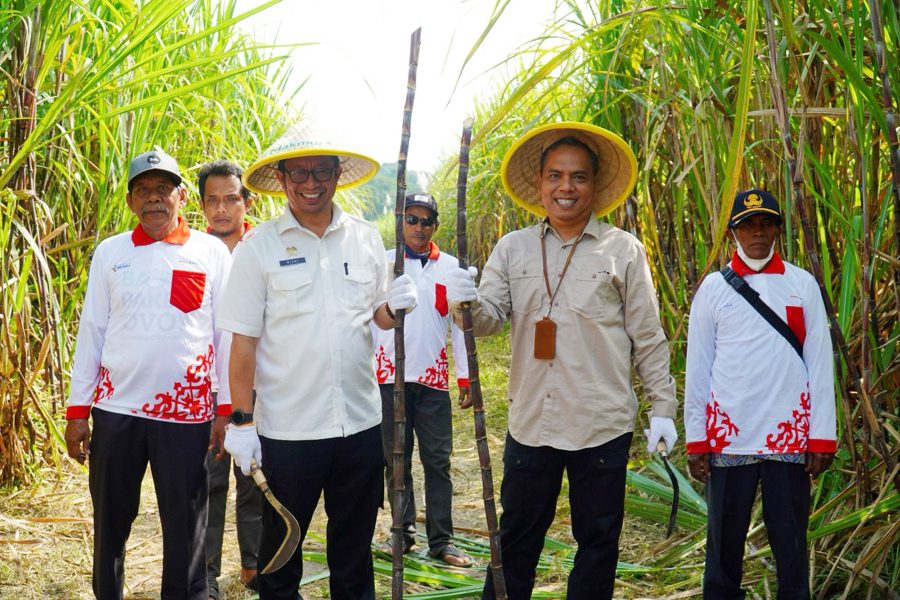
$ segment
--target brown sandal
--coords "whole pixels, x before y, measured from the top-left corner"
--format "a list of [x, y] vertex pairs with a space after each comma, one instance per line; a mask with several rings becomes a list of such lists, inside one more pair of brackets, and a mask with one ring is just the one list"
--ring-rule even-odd
[[440, 560], [452, 566], [467, 568], [472, 566], [474, 562], [471, 556], [470, 556], [463, 551], [452, 545], [446, 545], [436, 557]]

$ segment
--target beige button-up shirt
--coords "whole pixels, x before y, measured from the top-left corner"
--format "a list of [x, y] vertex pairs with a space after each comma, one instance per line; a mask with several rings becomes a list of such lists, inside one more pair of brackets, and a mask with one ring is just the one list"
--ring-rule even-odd
[[[593, 218], [587, 225], [556, 296], [549, 316], [557, 323], [555, 359], [535, 359], [533, 350], [535, 323], [548, 313], [550, 299], [543, 277], [540, 234], [544, 227], [550, 290], [555, 290], [573, 240], [565, 242], [545, 223], [507, 234], [498, 242], [484, 268], [472, 313], [475, 336], [496, 334], [509, 318], [512, 352], [508, 393], [510, 435], [522, 444], [572, 450], [598, 446], [634, 429], [638, 403], [632, 385], [632, 364], [637, 371], [652, 405], [653, 416], [676, 417], [675, 382], [669, 371], [669, 348], [660, 324], [658, 304], [644, 248], [634, 236]], [[459, 317], [458, 307], [454, 307], [454, 317]]]

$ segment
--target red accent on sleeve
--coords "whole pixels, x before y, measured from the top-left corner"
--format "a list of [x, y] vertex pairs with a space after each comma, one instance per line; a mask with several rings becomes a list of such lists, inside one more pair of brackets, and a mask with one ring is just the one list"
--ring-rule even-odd
[[448, 315], [448, 304], [446, 292], [446, 286], [437, 282], [435, 285], [435, 308], [442, 317]]
[[223, 417], [230, 416], [232, 412], [232, 407], [229, 403], [224, 405], [217, 405], [216, 411], [216, 415]]
[[709, 445], [707, 441], [700, 441], [696, 442], [687, 442], [686, 447], [688, 454], [702, 454], [711, 452]]
[[829, 453], [834, 454], [836, 451], [836, 440], [809, 439], [807, 445], [807, 452], [818, 453]]
[[803, 345], [805, 338], [805, 323], [803, 310], [803, 306], [786, 306], [787, 323], [789, 327], [797, 337], [801, 345]]
[[458, 387], [461, 388], [466, 388], [470, 387], [470, 383], [468, 378], [458, 378], [457, 383]]
[[68, 406], [66, 410], [66, 420], [81, 419], [88, 419], [90, 416], [91, 405], [74, 405], [72, 406]]

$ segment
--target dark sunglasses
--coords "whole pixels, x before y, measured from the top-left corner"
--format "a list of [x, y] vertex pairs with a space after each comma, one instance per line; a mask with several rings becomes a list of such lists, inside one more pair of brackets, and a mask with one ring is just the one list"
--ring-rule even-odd
[[406, 223], [410, 225], [414, 226], [420, 223], [424, 227], [429, 227], [433, 226], [436, 222], [436, 218], [432, 217], [427, 217], [421, 218], [415, 215], [409, 214], [404, 217]]

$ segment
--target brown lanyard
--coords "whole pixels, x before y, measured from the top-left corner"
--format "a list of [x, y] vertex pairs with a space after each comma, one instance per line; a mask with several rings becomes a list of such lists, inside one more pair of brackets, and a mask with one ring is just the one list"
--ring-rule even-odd
[[545, 225], [540, 237], [542, 254], [543, 274], [547, 292], [550, 299], [548, 310], [543, 319], [549, 319], [550, 313], [552, 311], [553, 301], [561, 285], [562, 280], [566, 273], [574, 252], [584, 233], [583, 231], [572, 245], [569, 251], [562, 270], [555, 290], [551, 290], [548, 273], [547, 258], [546, 254], [545, 237], [549, 225], [545, 223]]

